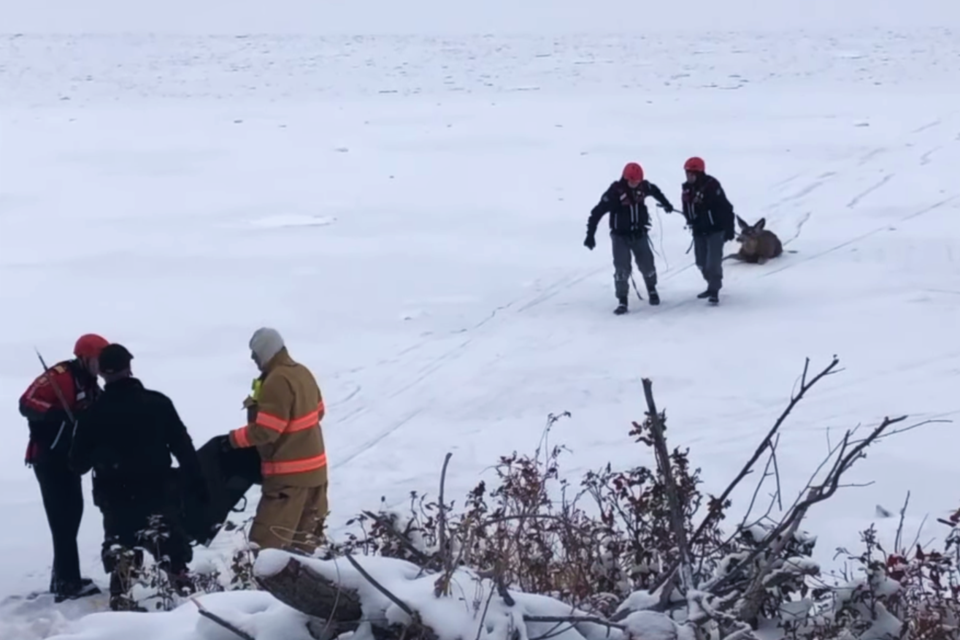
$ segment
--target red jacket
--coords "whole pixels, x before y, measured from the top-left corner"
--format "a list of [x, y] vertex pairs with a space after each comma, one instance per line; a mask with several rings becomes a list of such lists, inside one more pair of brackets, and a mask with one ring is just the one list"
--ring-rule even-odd
[[54, 385], [58, 388], [71, 414], [76, 418], [76, 414], [86, 408], [101, 392], [96, 379], [75, 360], [59, 362], [36, 378], [22, 395], [19, 402], [20, 413], [26, 418], [31, 432], [25, 461], [30, 465], [41, 450], [52, 450], [63, 451], [65, 460], [73, 434], [72, 426]]

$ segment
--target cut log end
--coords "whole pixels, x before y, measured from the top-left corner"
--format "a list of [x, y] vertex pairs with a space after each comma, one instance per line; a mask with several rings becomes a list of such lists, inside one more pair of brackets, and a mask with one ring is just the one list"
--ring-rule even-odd
[[[281, 552], [273, 552], [266, 557], [262, 566], [260, 561], [264, 556], [259, 557], [255, 566], [256, 580], [259, 586], [285, 604], [310, 616], [339, 623], [358, 624], [363, 615], [359, 594], [354, 590], [346, 588], [331, 581], [301, 562], [294, 556]], [[280, 553], [283, 557], [275, 557]]]

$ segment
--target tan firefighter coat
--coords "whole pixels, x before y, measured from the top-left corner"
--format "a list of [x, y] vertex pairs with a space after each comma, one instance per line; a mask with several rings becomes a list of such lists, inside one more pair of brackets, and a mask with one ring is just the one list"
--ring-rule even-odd
[[256, 402], [248, 404], [248, 424], [230, 433], [231, 445], [237, 448], [256, 446], [260, 456], [264, 490], [285, 486], [315, 487], [327, 484], [327, 461], [320, 422], [325, 414], [323, 398], [315, 378], [308, 368], [294, 361], [285, 347], [268, 362]]

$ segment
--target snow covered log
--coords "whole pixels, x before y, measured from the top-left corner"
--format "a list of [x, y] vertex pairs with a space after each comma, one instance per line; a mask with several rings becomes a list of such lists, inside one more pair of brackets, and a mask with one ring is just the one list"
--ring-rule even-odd
[[310, 616], [335, 623], [338, 631], [356, 630], [363, 616], [360, 597], [355, 590], [339, 585], [329, 580], [293, 555], [267, 551], [260, 554], [255, 566], [255, 578], [260, 587], [288, 606]]
[[508, 591], [506, 597], [494, 581], [464, 567], [455, 568], [450, 576], [451, 595], [438, 595], [436, 585], [442, 574], [430, 573], [405, 560], [376, 556], [341, 557], [331, 561], [296, 556], [283, 551], [264, 550], [253, 567], [257, 582], [277, 599], [304, 614], [335, 623], [322, 635], [329, 639], [344, 631], [356, 630], [360, 638], [414, 638], [438, 640], [461, 640], [465, 638], [484, 640], [623, 640], [628, 636], [633, 640], [673, 640], [683, 636], [680, 628], [665, 615], [649, 611], [633, 613], [619, 624], [589, 615], [548, 596]]

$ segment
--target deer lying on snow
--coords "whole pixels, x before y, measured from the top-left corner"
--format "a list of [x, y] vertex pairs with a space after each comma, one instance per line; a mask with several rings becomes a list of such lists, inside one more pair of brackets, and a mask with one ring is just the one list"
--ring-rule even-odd
[[763, 264], [768, 260], [780, 256], [783, 252], [783, 246], [776, 234], [764, 228], [765, 224], [765, 217], [761, 219], [753, 225], [748, 225], [738, 214], [736, 218], [741, 231], [736, 239], [742, 244], [738, 252], [729, 256], [743, 262]]

